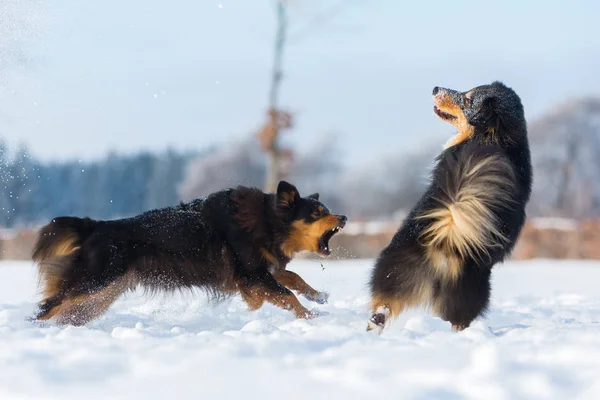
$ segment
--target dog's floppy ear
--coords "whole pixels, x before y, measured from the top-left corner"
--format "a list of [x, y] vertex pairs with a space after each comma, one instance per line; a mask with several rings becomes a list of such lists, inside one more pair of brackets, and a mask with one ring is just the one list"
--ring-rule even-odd
[[468, 119], [469, 124], [475, 126], [487, 126], [491, 128], [498, 128], [501, 123], [498, 113], [496, 109], [498, 100], [494, 97], [489, 97], [484, 100], [479, 108], [479, 110]]
[[319, 193], [314, 193], [308, 196], [307, 197], [312, 199], [319, 200]]
[[277, 206], [283, 208], [289, 208], [293, 207], [298, 198], [300, 198], [300, 194], [295, 186], [285, 181], [280, 181], [278, 185], [277, 192]]

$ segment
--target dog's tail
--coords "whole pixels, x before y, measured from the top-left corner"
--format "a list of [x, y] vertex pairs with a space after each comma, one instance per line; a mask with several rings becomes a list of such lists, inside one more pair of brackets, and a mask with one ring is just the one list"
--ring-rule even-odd
[[[438, 185], [433, 195], [435, 204], [417, 218], [427, 220], [427, 225], [421, 235], [421, 241], [428, 248], [430, 257], [435, 258], [439, 255], [444, 255], [442, 262], [446, 264], [453, 259], [459, 261], [451, 255], [456, 255], [462, 260], [471, 257], [477, 259], [489, 254], [492, 248], [504, 246], [508, 240], [502, 232], [498, 212], [504, 209], [510, 209], [515, 205], [514, 196], [516, 181], [514, 169], [506, 156], [495, 148], [481, 147], [468, 147], [452, 156], [441, 157], [442, 168], [438, 168], [439, 174], [433, 178]], [[459, 269], [462, 262], [456, 262], [455, 264]]]
[[63, 277], [67, 271], [73, 267], [73, 263], [81, 248], [82, 243], [93, 232], [96, 222], [88, 218], [66, 217], [60, 217], [54, 219], [40, 230], [37, 240], [32, 253], [32, 260], [38, 264], [38, 281], [40, 285], [44, 287], [43, 292], [44, 298], [56, 296], [59, 292]]

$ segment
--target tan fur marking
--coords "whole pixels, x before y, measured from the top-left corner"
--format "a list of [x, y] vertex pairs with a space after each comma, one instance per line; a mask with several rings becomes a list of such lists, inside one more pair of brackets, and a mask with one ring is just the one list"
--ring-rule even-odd
[[376, 313], [378, 309], [387, 308], [390, 312], [390, 319], [395, 319], [403, 311], [411, 305], [403, 299], [395, 297], [390, 297], [375, 295], [371, 301], [371, 308], [373, 313]]
[[319, 240], [326, 232], [335, 228], [339, 225], [338, 217], [334, 215], [327, 215], [312, 223], [307, 223], [301, 219], [292, 223], [290, 232], [287, 239], [283, 243], [281, 247], [283, 253], [288, 257], [292, 258], [297, 253], [302, 251], [319, 252]]
[[291, 271], [286, 270], [281, 272], [274, 275], [275, 279], [282, 285], [288, 288], [288, 289], [296, 291], [303, 295], [315, 298], [321, 294], [308, 284], [297, 274]]
[[445, 144], [445, 148], [451, 147], [469, 139], [474, 133], [474, 126], [469, 124], [461, 108], [452, 100], [451, 96], [446, 93], [441, 93], [434, 96], [434, 102], [437, 108], [441, 111], [457, 118], [453, 119], [442, 119], [450, 123], [456, 127], [458, 133]]
[[464, 123], [460, 124], [465, 126], [459, 126], [459, 124], [453, 124], [458, 128], [458, 134], [449, 139], [444, 146], [444, 148], [448, 148], [454, 146], [467, 140], [473, 136], [474, 132], [474, 127], [466, 122], [466, 118]]
[[433, 297], [433, 288], [431, 282], [427, 281], [423, 281], [409, 294], [402, 296], [395, 296], [373, 295], [371, 302], [371, 307], [374, 314], [379, 307], [387, 307], [390, 311], [390, 319], [394, 319], [407, 308], [421, 306], [428, 308], [432, 305]]
[[[439, 263], [440, 253], [449, 260], [453, 257], [465, 258], [470, 257], [476, 258], [488, 253], [488, 248], [492, 246], [502, 246], [507, 240], [497, 228], [498, 222], [491, 209], [494, 205], [505, 206], [511, 201], [509, 190], [511, 183], [500, 171], [506, 172], [506, 165], [497, 157], [489, 157], [479, 161], [467, 170], [461, 177], [462, 181], [452, 199], [448, 202], [438, 201], [440, 207], [430, 210], [417, 218], [432, 220], [422, 233], [421, 238], [425, 246], [429, 247], [428, 254], [433, 264]], [[489, 168], [492, 172], [495, 167], [499, 173], [476, 174], [484, 167]], [[449, 273], [450, 277], [456, 273]], [[455, 267], [456, 261], [452, 261]]]
[[489, 127], [487, 130], [488, 137], [487, 138], [487, 139], [492, 141], [493, 142], [497, 142], [498, 140], [498, 138], [496, 136], [496, 129], [493, 127]]
[[38, 263], [38, 288], [42, 287], [41, 293], [44, 299], [58, 295], [63, 278], [60, 273], [52, 272], [51, 264], [58, 262], [63, 257], [67, 257], [81, 248], [77, 246], [78, 236], [74, 233], [60, 238], [58, 242], [52, 243], [52, 245], [35, 255], [34, 261]]
[[56, 245], [54, 253], [54, 257], [60, 257], [68, 255], [81, 248], [75, 245], [77, 243], [78, 237], [77, 235], [67, 236], [63, 241]]
[[261, 254], [262, 257], [271, 264], [274, 265], [274, 264], [278, 264], [278, 261], [276, 257], [266, 249], [265, 248], [261, 248], [260, 250]]
[[439, 250], [433, 247], [427, 247], [426, 255], [432, 266], [440, 278], [451, 281], [455, 281], [460, 275], [462, 271], [463, 260], [455, 254]]
[[78, 238], [77, 234], [73, 233], [61, 237], [57, 241], [53, 243], [51, 247], [45, 249], [35, 256], [34, 262], [41, 262], [55, 258], [66, 256], [80, 249], [80, 246], [77, 246]]
[[244, 301], [247, 303], [249, 311], [254, 311], [259, 309], [264, 304], [265, 298], [265, 294], [261, 295], [258, 287], [254, 287], [245, 290], [241, 290], [241, 294]]
[[130, 277], [127, 275], [120, 278], [101, 290], [93, 293], [80, 295], [73, 297], [67, 298], [59, 304], [51, 309], [47, 314], [39, 318], [41, 320], [47, 320], [55, 318], [58, 325], [64, 325], [69, 324], [78, 326], [83, 325], [103, 314], [121, 295], [130, 286]]
[[451, 329], [455, 332], [459, 332], [469, 327], [467, 326], [469, 325], [459, 324], [461, 325], [452, 324]]
[[317, 316], [304, 307], [293, 294], [285, 295], [287, 294], [274, 293], [259, 285], [244, 289], [242, 289], [241, 293], [244, 300], [248, 305], [250, 312], [258, 309], [266, 302], [268, 302], [283, 309], [291, 311], [298, 318], [302, 318], [309, 319]]
[[43, 286], [41, 293], [43, 298], [45, 299], [53, 297], [59, 294], [61, 285], [63, 281], [62, 276], [55, 274], [41, 274], [40, 272], [38, 279], [38, 286]]

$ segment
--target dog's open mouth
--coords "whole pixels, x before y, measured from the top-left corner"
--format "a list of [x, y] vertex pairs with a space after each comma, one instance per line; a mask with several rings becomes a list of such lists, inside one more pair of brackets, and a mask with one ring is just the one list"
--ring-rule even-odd
[[436, 106], [435, 105], [433, 109], [435, 113], [435, 114], [442, 119], [448, 121], [456, 119], [457, 117], [450, 114], [446, 113], [442, 111]]
[[333, 236], [341, 230], [344, 226], [344, 224], [341, 224], [336, 227], [324, 233], [322, 237], [319, 240], [319, 253], [326, 256], [330, 255], [331, 253], [329, 242]]

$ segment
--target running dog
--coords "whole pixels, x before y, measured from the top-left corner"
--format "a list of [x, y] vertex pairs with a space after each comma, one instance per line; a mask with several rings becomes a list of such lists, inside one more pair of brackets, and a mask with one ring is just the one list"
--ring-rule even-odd
[[327, 294], [315, 290], [298, 275], [285, 269], [296, 253], [303, 251], [315, 252], [325, 256], [330, 254], [329, 241], [345, 225], [347, 218], [342, 215], [334, 215], [320, 202], [318, 193], [302, 198], [294, 185], [281, 181], [275, 194], [267, 194], [256, 188], [242, 187], [221, 191], [179, 206], [149, 211], [132, 218], [104, 221], [73, 217], [58, 217], [41, 229], [32, 257], [39, 266], [39, 276], [43, 296], [36, 319], [41, 320], [53, 319], [59, 324], [83, 325], [104, 313], [123, 292], [140, 286], [151, 291], [171, 291], [201, 287], [217, 297], [239, 293], [252, 311], [258, 309], [265, 301], [291, 311], [297, 318], [311, 318], [317, 315], [302, 306], [291, 290], [296, 291], [308, 299], [320, 303], [327, 302]]

